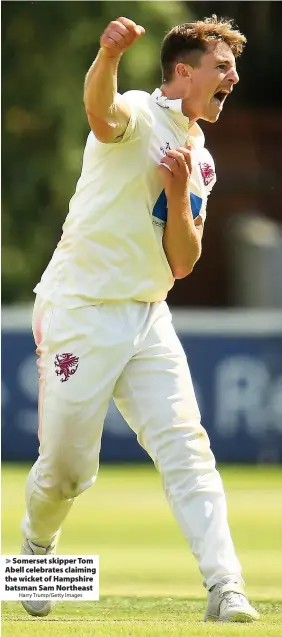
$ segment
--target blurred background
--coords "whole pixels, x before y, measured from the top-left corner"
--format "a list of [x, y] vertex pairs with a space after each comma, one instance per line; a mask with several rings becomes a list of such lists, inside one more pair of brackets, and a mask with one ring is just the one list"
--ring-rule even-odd
[[[125, 15], [146, 27], [146, 35], [122, 58], [119, 77], [120, 93], [133, 88], [152, 92], [161, 82], [159, 51], [164, 34], [174, 25], [216, 13], [233, 18], [248, 40], [246, 50], [237, 63], [241, 80], [215, 126], [203, 123], [207, 146], [215, 158], [218, 180], [210, 197], [203, 241], [203, 254], [192, 275], [176, 283], [168, 298], [174, 314], [174, 321], [188, 356], [205, 425], [219, 461], [282, 461], [282, 112], [279, 79], [282, 75], [280, 47], [281, 2], [185, 2], [177, 1], [151, 2], [2, 2], [2, 291], [3, 385], [3, 458], [33, 459], [37, 452], [37, 381], [33, 340], [30, 328], [33, 288], [40, 278], [61, 235], [61, 230], [79, 174], [88, 127], [83, 104], [84, 77], [98, 50], [100, 34], [111, 19]], [[102, 457], [106, 459], [146, 459], [132, 435], [112, 404], [105, 427]]]
[[[159, 50], [164, 34], [176, 24], [216, 14], [233, 18], [249, 41], [244, 54], [237, 62], [241, 81], [216, 125], [203, 124], [207, 146], [215, 158], [218, 180], [210, 198], [204, 235], [202, 256], [191, 277], [177, 282], [168, 297], [176, 327], [188, 357], [205, 428], [209, 434], [218, 463], [227, 465], [222, 474], [229, 498], [232, 530], [252, 596], [263, 599], [281, 597], [281, 546], [282, 374], [282, 109], [280, 92], [282, 72], [281, 39], [282, 4], [278, 2], [229, 2], [140, 1], [128, 2], [2, 2], [2, 404], [3, 552], [17, 552], [20, 539], [18, 527], [24, 507], [24, 481], [28, 468], [37, 456], [37, 368], [30, 324], [34, 289], [59, 240], [69, 201], [79, 176], [88, 126], [83, 105], [83, 79], [98, 50], [100, 35], [109, 21], [123, 14], [146, 28], [146, 34], [120, 62], [119, 92], [135, 88], [152, 92], [160, 83]], [[82, 494], [66, 525], [61, 552], [81, 552], [81, 536], [85, 552], [98, 552], [102, 557], [102, 592], [152, 594], [204, 595], [198, 571], [165, 505], [158, 480], [134, 436], [111, 403], [105, 425], [101, 457], [114, 465], [102, 463], [101, 478], [94, 492]], [[93, 542], [90, 511], [95, 501], [98, 509]], [[124, 468], [115, 465], [127, 462], [133, 463]]]

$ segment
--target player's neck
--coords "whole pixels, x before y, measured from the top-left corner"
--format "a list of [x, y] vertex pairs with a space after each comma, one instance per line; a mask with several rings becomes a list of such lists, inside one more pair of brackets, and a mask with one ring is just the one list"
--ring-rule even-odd
[[182, 112], [185, 117], [189, 120], [189, 129], [196, 123], [198, 118], [190, 115], [189, 112], [189, 105], [187, 105], [187, 100], [185, 100], [184, 95], [179, 93], [179, 89], [172, 84], [165, 83], [161, 87], [162, 92], [168, 99], [173, 100], [178, 100], [178, 99], [182, 100]]

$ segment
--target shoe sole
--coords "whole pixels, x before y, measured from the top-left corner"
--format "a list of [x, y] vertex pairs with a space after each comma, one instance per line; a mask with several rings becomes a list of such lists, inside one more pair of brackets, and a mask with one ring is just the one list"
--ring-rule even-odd
[[246, 613], [241, 613], [241, 612], [236, 614], [229, 618], [221, 618], [213, 616], [211, 616], [205, 617], [204, 621], [217, 622], [226, 622], [245, 623], [250, 623], [256, 621], [258, 621], [258, 617], [256, 618]]
[[256, 618], [248, 614], [241, 613], [237, 613], [239, 614], [233, 616], [229, 621], [233, 622], [250, 623], [258, 620], [258, 618]]

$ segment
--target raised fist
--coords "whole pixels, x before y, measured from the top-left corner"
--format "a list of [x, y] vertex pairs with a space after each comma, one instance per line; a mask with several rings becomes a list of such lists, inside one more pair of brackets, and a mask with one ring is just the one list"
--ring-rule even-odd
[[139, 37], [145, 33], [145, 29], [141, 26], [136, 24], [131, 20], [124, 17], [119, 17], [116, 21], [111, 21], [103, 33], [100, 39], [100, 47], [106, 51], [109, 57], [118, 57], [133, 44]]

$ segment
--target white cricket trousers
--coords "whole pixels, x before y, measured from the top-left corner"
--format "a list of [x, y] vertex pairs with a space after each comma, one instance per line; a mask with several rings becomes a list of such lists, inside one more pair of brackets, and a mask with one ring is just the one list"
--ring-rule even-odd
[[149, 304], [132, 301], [106, 303], [69, 310], [54, 305], [37, 296], [33, 316], [33, 330], [39, 356], [39, 426], [40, 454], [29, 474], [26, 487], [27, 510], [21, 527], [25, 536], [34, 543], [46, 547], [54, 540], [76, 497], [95, 481], [99, 465], [99, 456], [104, 419], [112, 395], [118, 408], [161, 474], [166, 495], [172, 510], [199, 564], [205, 585], [209, 588], [226, 576], [241, 578], [241, 568], [235, 553], [227, 520], [226, 501], [221, 479], [216, 469], [207, 434], [201, 425], [199, 411], [185, 354], [171, 322], [171, 315], [165, 302]]

